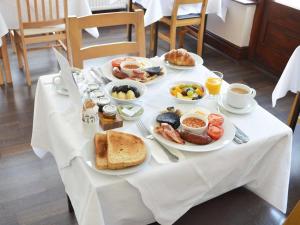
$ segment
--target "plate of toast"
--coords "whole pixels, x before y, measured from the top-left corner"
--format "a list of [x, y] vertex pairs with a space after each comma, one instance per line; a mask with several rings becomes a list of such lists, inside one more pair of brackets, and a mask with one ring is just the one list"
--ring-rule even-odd
[[94, 147], [85, 152], [83, 156], [85, 162], [89, 167], [95, 171], [103, 174], [112, 175], [125, 175], [129, 174], [134, 173], [143, 169], [149, 162], [151, 158], [151, 153], [148, 147], [142, 138], [132, 134], [128, 133], [110, 130], [106, 132], [100, 133], [96, 133], [94, 137]]
[[196, 66], [201, 65], [205, 62], [203, 60], [199, 55], [186, 51], [188, 50], [182, 49], [174, 49], [166, 53], [161, 56], [161, 60], [165, 63], [165, 65], [173, 69], [181, 70], [185, 70], [194, 69]]

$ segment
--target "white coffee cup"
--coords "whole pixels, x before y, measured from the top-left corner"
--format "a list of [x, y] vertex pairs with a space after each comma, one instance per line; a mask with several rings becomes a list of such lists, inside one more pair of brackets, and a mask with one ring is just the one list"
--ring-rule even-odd
[[256, 93], [255, 89], [249, 87], [249, 86], [239, 83], [232, 83], [234, 84], [230, 84], [227, 91], [226, 102], [231, 106], [235, 108], [244, 108], [250, 104], [253, 99], [256, 95]]
[[54, 76], [52, 80], [53, 83], [56, 88], [62, 90], [62, 89], [66, 89], [64, 82], [61, 76], [59, 75], [55, 76]]

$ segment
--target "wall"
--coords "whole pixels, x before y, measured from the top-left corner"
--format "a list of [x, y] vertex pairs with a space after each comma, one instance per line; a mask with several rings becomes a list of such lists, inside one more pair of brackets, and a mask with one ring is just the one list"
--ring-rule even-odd
[[230, 0], [228, 2], [228, 8], [226, 17], [226, 21], [224, 22], [220, 18], [215, 15], [208, 15], [207, 22], [207, 30], [224, 39], [234, 44], [239, 47], [244, 47], [249, 46], [249, 43], [252, 26], [256, 5], [247, 5], [243, 4]]

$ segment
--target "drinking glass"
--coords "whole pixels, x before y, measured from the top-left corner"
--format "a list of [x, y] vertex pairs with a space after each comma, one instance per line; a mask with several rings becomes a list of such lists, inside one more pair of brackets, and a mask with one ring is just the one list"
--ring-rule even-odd
[[205, 86], [208, 91], [209, 95], [211, 98], [215, 98], [219, 95], [221, 91], [221, 87], [223, 78], [223, 73], [222, 73], [218, 71], [212, 71], [214, 75], [207, 78], [206, 83], [205, 81]]

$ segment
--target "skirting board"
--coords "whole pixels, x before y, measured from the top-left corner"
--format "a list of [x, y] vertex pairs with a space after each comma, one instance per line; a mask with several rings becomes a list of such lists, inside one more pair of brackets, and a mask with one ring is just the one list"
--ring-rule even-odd
[[248, 58], [248, 47], [240, 47], [216, 35], [211, 32], [206, 30], [204, 40], [204, 42], [213, 47], [221, 51], [231, 57], [237, 60], [246, 59]]

